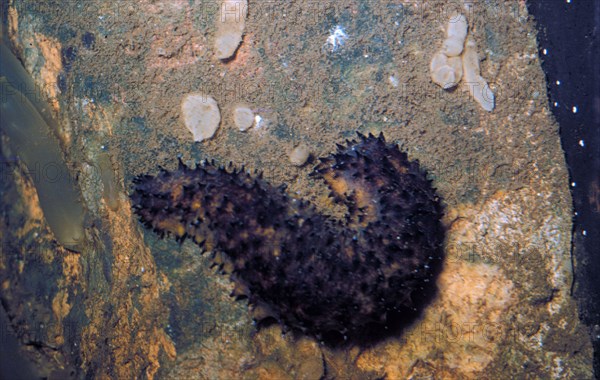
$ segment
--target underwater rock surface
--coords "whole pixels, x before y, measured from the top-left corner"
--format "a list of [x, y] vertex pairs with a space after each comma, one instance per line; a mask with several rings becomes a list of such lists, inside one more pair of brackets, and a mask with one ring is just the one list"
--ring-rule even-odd
[[[441, 378], [445, 379], [522, 378], [592, 379], [592, 352], [587, 328], [579, 322], [575, 300], [570, 296], [572, 215], [568, 173], [555, 122], [549, 113], [534, 24], [523, 2], [477, 1], [468, 17], [481, 60], [481, 74], [496, 92], [497, 106], [492, 113], [482, 110], [463, 85], [448, 93], [432, 82], [427, 67], [441, 43], [453, 3], [425, 2], [418, 8], [407, 3], [350, 1], [251, 3], [243, 41], [232, 58], [219, 62], [214, 50], [216, 10], [198, 7], [208, 2], [78, 2], [56, 7], [50, 2], [15, 0], [5, 6], [9, 8], [8, 37], [37, 86], [45, 89], [61, 119], [59, 138], [77, 175], [86, 210], [86, 247], [79, 255], [56, 245], [45, 231], [34, 189], [9, 165], [17, 181], [1, 181], [3, 253], [0, 257], [1, 299], [23, 347], [36, 363], [52, 363], [42, 378], [73, 368], [76, 377], [172, 379], [352, 379]], [[196, 244], [178, 244], [143, 231], [136, 217], [117, 191], [118, 211], [111, 210], [99, 172], [99, 145], [107, 146], [117, 190], [139, 173], [155, 173], [157, 164], [174, 171], [177, 153], [188, 163], [208, 159], [238, 163], [263, 171], [266, 182], [288, 185], [287, 192], [311, 201], [319, 211], [342, 220], [346, 207], [334, 203], [324, 182], [289, 161], [288, 149], [304, 143], [315, 157], [327, 156], [335, 143], [354, 136], [356, 131], [378, 135], [381, 131], [430, 174], [445, 205], [446, 246], [443, 270], [437, 281], [438, 295], [417, 320], [399, 335], [367, 348], [330, 349], [308, 336], [282, 335], [279, 324], [256, 331], [245, 305], [228, 297], [235, 285], [209, 268], [210, 255], [199, 255]], [[219, 132], [199, 145], [181, 123], [181, 99], [197, 90], [215, 97], [224, 115]], [[237, 104], [247, 104], [255, 113], [257, 124], [246, 133], [239, 132], [229, 112]], [[341, 29], [348, 37], [333, 51], [327, 41], [330, 32]], [[75, 60], [61, 64], [61, 55], [72, 48], [78, 52]], [[91, 48], [82, 39], [88, 32], [97, 37]]]
[[134, 209], [144, 224], [162, 236], [166, 233], [181, 241], [188, 237], [214, 254], [214, 262], [230, 275], [236, 286], [232, 295], [249, 297], [257, 321], [276, 318], [282, 325], [332, 343], [348, 340], [360, 342], [371, 341], [411, 321], [435, 292], [435, 279], [441, 267], [443, 255], [444, 228], [441, 223], [443, 213], [439, 198], [417, 162], [411, 162], [395, 145], [386, 143], [382, 135], [365, 137], [359, 134], [361, 141], [338, 147], [338, 152], [331, 157], [323, 158], [313, 174], [322, 177], [330, 187], [333, 198], [347, 206], [349, 212], [343, 224], [320, 213], [309, 203], [288, 196], [283, 190], [235, 169], [231, 171], [207, 163], [192, 170], [182, 163], [174, 173], [164, 170], [156, 176], [143, 175], [136, 178], [132, 200]]

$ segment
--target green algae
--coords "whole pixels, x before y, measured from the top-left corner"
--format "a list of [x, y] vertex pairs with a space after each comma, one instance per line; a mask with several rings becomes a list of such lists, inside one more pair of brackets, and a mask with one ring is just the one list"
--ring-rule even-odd
[[1, 54], [0, 59], [0, 129], [8, 138], [10, 150], [24, 163], [35, 186], [44, 216], [57, 241], [66, 248], [76, 251], [80, 250], [84, 239], [84, 209], [81, 202], [80, 191], [71, 176], [55, 133], [56, 129], [52, 128], [46, 120], [51, 120], [49, 106], [38, 97], [32, 96], [28, 89], [33, 89], [33, 82], [19, 62], [6, 46], [0, 43]]
[[58, 125], [52, 114], [49, 104], [43, 96], [42, 88], [36, 85], [31, 77], [17, 58], [1, 39], [0, 41], [0, 77], [4, 77], [7, 82], [14, 88], [27, 97], [44, 120], [50, 127], [52, 132], [58, 134]]

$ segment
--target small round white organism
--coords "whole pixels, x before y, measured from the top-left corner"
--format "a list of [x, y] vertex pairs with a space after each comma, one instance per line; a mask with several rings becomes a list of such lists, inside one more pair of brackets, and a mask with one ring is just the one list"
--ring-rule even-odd
[[292, 150], [289, 156], [290, 161], [293, 165], [297, 166], [301, 166], [305, 164], [310, 156], [310, 152], [307, 146], [303, 144], [300, 144]]
[[240, 131], [245, 131], [253, 126], [255, 119], [254, 113], [251, 109], [243, 105], [239, 105], [234, 108], [233, 113], [233, 119], [236, 126]]
[[199, 142], [212, 137], [219, 126], [221, 118], [219, 108], [217, 102], [210, 96], [200, 93], [190, 93], [185, 96], [181, 105], [181, 110], [185, 126], [193, 135], [194, 141]]

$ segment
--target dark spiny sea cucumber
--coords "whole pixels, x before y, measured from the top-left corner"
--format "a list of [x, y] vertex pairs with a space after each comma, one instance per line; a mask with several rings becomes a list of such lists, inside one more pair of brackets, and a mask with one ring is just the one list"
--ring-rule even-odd
[[309, 203], [286, 194], [282, 187], [275, 187], [241, 170], [229, 169], [206, 163], [192, 169], [180, 162], [178, 169], [172, 172], [162, 169], [158, 176], [143, 175], [136, 177], [132, 197], [133, 208], [143, 223], [160, 235], [170, 234], [180, 241], [189, 237], [206, 250], [213, 251], [214, 262], [230, 275], [236, 287], [232, 295], [248, 297], [256, 320], [260, 322], [269, 318], [277, 320], [286, 330], [290, 328], [332, 343], [349, 341], [364, 342], [384, 336], [414, 320], [436, 292], [435, 279], [442, 266], [445, 230], [441, 222], [443, 211], [440, 200], [423, 170], [394, 145], [386, 143], [382, 135], [365, 137], [359, 134], [359, 141], [349, 141], [347, 146], [338, 145], [338, 152], [321, 160], [312, 174], [326, 181], [335, 200], [348, 206], [346, 220], [341, 221], [320, 213]]

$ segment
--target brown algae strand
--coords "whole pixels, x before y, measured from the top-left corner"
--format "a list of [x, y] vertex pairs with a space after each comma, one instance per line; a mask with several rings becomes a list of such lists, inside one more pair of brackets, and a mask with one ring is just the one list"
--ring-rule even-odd
[[101, 148], [97, 158], [97, 163], [99, 168], [101, 181], [103, 185], [103, 198], [110, 210], [117, 211], [119, 207], [119, 203], [118, 198], [119, 194], [117, 180], [113, 167], [109, 153], [105, 150]]

